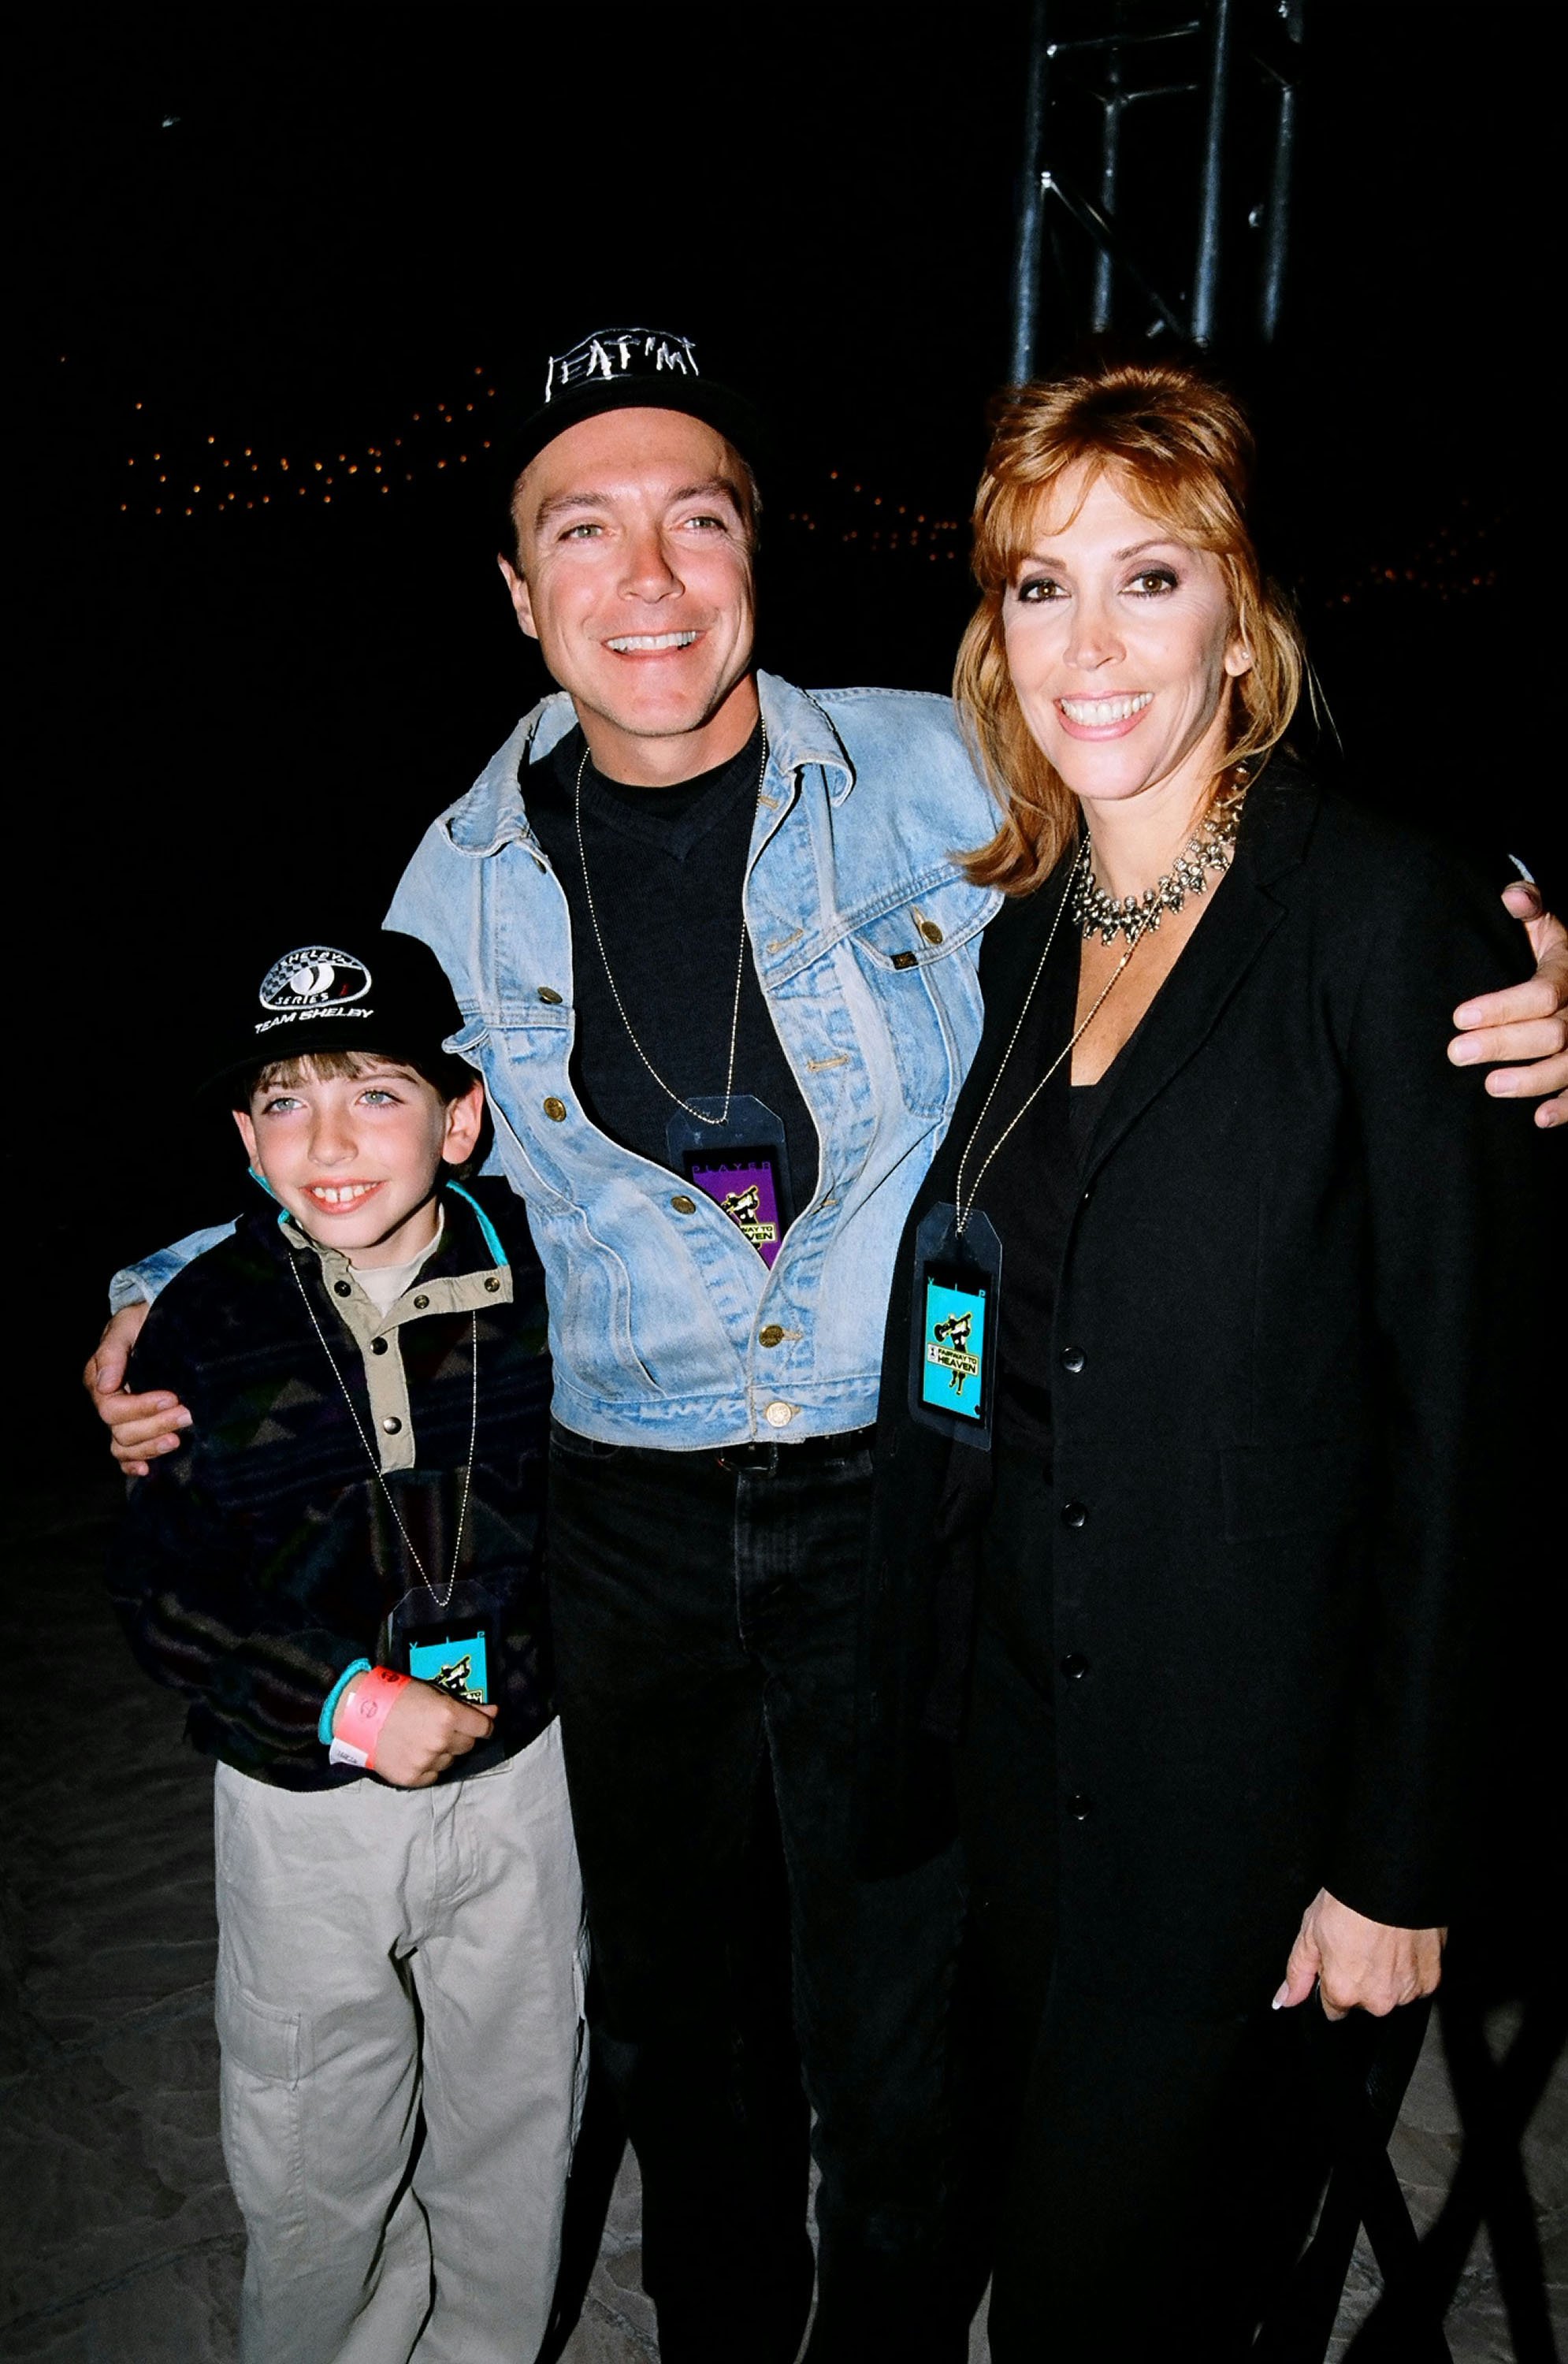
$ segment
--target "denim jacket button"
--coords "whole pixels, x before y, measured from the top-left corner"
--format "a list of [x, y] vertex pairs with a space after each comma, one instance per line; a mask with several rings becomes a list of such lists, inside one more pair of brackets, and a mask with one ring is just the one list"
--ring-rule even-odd
[[541, 986], [538, 990], [538, 998], [541, 1003], [557, 1007], [562, 1003], [563, 997], [560, 992], [551, 987]]
[[943, 930], [936, 922], [929, 920], [922, 920], [918, 924], [918, 931], [928, 943], [936, 946], [944, 941]]
[[568, 1112], [565, 1103], [558, 1097], [550, 1096], [545, 1098], [542, 1104], [544, 1113], [550, 1121], [559, 1122], [564, 1121]]
[[670, 1200], [671, 1208], [678, 1213], [684, 1215], [695, 1211], [695, 1200], [685, 1194], [675, 1194]]
[[773, 1348], [783, 1342], [785, 1333], [782, 1324], [771, 1323], [762, 1327], [759, 1333], [759, 1344], [765, 1348]]
[[784, 1402], [774, 1400], [765, 1407], [763, 1417], [769, 1425], [775, 1428], [781, 1428], [788, 1424], [794, 1416], [794, 1408]]

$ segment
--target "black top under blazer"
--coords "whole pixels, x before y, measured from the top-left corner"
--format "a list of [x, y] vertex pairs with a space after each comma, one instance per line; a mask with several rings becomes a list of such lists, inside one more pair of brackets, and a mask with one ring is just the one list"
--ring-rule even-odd
[[[1441, 1925], [1453, 1907], [1485, 1675], [1494, 1553], [1509, 1543], [1504, 1465], [1517, 1324], [1539, 1282], [1544, 1185], [1529, 1105], [1497, 1100], [1443, 1054], [1456, 1003], [1529, 972], [1524, 939], [1489, 886], [1433, 845], [1332, 794], [1278, 754], [1249, 794], [1234, 862], [1104, 1095], [1062, 1258], [1052, 1342], [1055, 1525], [1050, 1542], [1056, 1654], [1086, 1657], [1089, 1671], [1055, 1701], [1060, 1794], [1090, 1801], [1083, 1819], [1062, 1816], [1060, 1975], [1118, 1981], [1130, 2007], [1231, 2011], [1267, 2002], [1304, 1908], [1321, 1885], [1365, 1914], [1399, 1926]], [[915, 1227], [933, 1201], [952, 1199], [955, 1165], [1005, 1048], [1061, 892], [1063, 870], [1040, 894], [1006, 905], [984, 944], [984, 1036], [947, 1139], [911, 1212], [895, 1279], [879, 1421], [878, 1485], [859, 1734], [863, 1866], [875, 1874], [927, 1854], [951, 1828], [942, 1698], [960, 1698], [969, 1614], [951, 1513], [974, 1449], [943, 1443], [907, 1416], [908, 1334]]]

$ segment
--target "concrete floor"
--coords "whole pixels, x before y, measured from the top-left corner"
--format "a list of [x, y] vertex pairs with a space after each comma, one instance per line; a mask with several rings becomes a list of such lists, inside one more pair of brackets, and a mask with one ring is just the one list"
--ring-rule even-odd
[[[80, 1469], [52, 1488], [23, 1492], [15, 1511], [0, 1613], [0, 1803], [6, 1838], [0, 1851], [0, 2356], [37, 2364], [230, 2364], [243, 2236], [224, 2178], [217, 2135], [208, 1772], [180, 1744], [181, 1707], [138, 1675], [116, 1631], [98, 1579], [105, 1537], [117, 1508], [114, 1480]], [[657, 2356], [651, 2311], [640, 2290], [638, 2180], [629, 2157], [622, 2170], [583, 2317], [567, 2350], [568, 2364], [642, 2364]], [[1456, 2115], [1435, 2039], [1421, 2059], [1393, 2150], [1418, 2227], [1433, 2221], [1459, 2150]], [[1527, 2137], [1527, 2169], [1560, 2305], [1568, 2279], [1568, 2078], [1561, 2063]], [[1447, 2329], [1454, 2364], [1503, 2364], [1514, 2355], [1484, 2236], [1470, 2258]], [[1376, 2294], [1371, 2260], [1358, 2254], [1330, 2354], [1340, 2357]], [[984, 2364], [984, 2327], [976, 2325], [971, 2355]]]

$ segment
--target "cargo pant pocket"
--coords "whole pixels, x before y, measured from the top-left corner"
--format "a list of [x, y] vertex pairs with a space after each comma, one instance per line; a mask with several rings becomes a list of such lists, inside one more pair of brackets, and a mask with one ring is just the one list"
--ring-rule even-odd
[[265, 2255], [284, 2252], [301, 2260], [310, 2248], [312, 2234], [304, 2088], [308, 2035], [299, 2013], [263, 2002], [240, 1983], [227, 1948], [220, 1946], [215, 1996], [215, 2018], [221, 2053], [220, 2091], [222, 2147], [229, 2180], [253, 2245]]

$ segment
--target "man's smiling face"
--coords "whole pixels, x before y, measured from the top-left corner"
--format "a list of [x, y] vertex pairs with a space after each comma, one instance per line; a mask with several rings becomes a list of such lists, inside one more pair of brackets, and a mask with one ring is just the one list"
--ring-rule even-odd
[[752, 565], [744, 474], [733, 448], [710, 427], [681, 412], [637, 407], [604, 413], [564, 431], [538, 454], [517, 482], [513, 503], [521, 571], [501, 561], [522, 630], [538, 640], [552, 677], [571, 694], [601, 767], [624, 779], [688, 776], [725, 758], [751, 734], [756, 706], [749, 676], [754, 626]]

